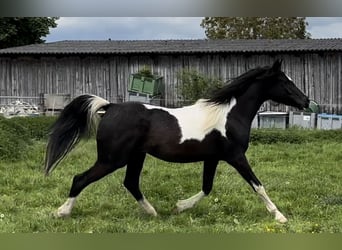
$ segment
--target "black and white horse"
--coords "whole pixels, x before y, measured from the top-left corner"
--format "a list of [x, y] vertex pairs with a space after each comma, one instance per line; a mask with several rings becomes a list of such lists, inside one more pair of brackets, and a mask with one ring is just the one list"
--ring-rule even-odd
[[[276, 220], [283, 223], [288, 221], [267, 195], [264, 188], [253, 172], [246, 158], [245, 153], [248, 148], [251, 123], [261, 105], [267, 100], [270, 100], [302, 109], [309, 106], [309, 98], [299, 90], [292, 81], [281, 69], [281, 61], [277, 61], [271, 66], [261, 67], [253, 69], [243, 74], [224, 87], [215, 92], [209, 99], [199, 100], [193, 105], [174, 109], [155, 106], [134, 102], [115, 104], [93, 95], [82, 95], [76, 98], [66, 106], [53, 126], [51, 132], [47, 146], [45, 170], [48, 175], [63, 158], [92, 127], [97, 128], [97, 160], [91, 168], [80, 174], [74, 176], [68, 199], [57, 211], [57, 217], [69, 216], [77, 198], [85, 187], [118, 169], [126, 166], [126, 175], [124, 179], [124, 185], [147, 213], [156, 216], [157, 212], [140, 191], [139, 179], [146, 153], [165, 161], [183, 163], [203, 161], [203, 182], [201, 191], [188, 199], [178, 201], [175, 209], [179, 212], [192, 207], [211, 192], [215, 173], [219, 161], [224, 161], [234, 167], [260, 197], [264, 202], [268, 211], [274, 214]], [[97, 112], [100, 108], [105, 111], [104, 115], [99, 119]], [[99, 124], [93, 123], [100, 119]]]

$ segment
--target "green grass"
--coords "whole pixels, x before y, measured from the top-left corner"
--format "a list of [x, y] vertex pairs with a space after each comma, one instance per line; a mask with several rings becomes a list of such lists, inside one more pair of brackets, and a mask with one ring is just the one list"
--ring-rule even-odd
[[341, 187], [342, 167], [342, 143], [327, 140], [298, 143], [274, 143], [270, 144], [252, 143], [248, 152], [248, 157], [255, 173], [264, 185], [271, 199], [290, 221], [283, 225], [275, 222], [273, 216], [268, 213], [263, 203], [233, 168], [223, 163], [219, 165], [212, 193], [195, 207], [180, 214], [173, 214], [172, 210], [177, 200], [187, 198], [200, 191], [202, 168], [201, 164], [173, 164], [163, 162], [151, 157], [147, 157], [141, 178], [141, 189], [160, 215], [156, 219], [145, 214], [134, 199], [122, 185], [125, 169], [121, 169], [88, 187], [82, 192], [70, 217], [63, 219], [54, 218], [53, 213], [66, 199], [74, 175], [87, 169], [95, 162], [96, 150], [94, 141], [82, 142], [76, 148], [58, 167], [49, 177], [45, 177], [42, 171], [45, 144], [44, 140], [29, 144], [18, 161], [2, 160], [0, 164], [0, 232], [126, 232], [260, 232], [279, 233], [288, 232], [299, 233], [342, 232], [342, 191]]

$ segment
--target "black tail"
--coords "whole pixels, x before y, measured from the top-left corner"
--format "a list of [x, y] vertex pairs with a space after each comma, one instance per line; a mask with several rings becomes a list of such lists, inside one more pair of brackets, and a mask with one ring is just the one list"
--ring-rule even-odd
[[58, 164], [73, 148], [83, 136], [89, 135], [91, 128], [96, 128], [97, 126], [96, 122], [98, 119], [97, 111], [102, 108], [104, 108], [109, 105], [109, 102], [97, 96], [91, 95], [81, 95], [73, 100], [65, 107], [56, 121], [52, 126], [47, 145], [45, 163], [45, 174], [48, 175]]

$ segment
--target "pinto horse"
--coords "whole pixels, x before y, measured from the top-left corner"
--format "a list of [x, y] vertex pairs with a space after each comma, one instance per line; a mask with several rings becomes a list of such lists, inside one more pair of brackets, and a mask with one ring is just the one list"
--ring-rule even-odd
[[[94, 95], [82, 95], [72, 100], [64, 109], [52, 127], [47, 146], [45, 165], [45, 173], [48, 175], [64, 157], [79, 141], [82, 137], [88, 134], [92, 127], [96, 127], [97, 153], [97, 159], [94, 165], [86, 171], [74, 177], [68, 198], [64, 204], [57, 209], [56, 216], [61, 217], [70, 215], [77, 197], [85, 187], [120, 168], [126, 166], [126, 174], [123, 183], [144, 210], [150, 215], [157, 216], [157, 212], [140, 191], [139, 180], [146, 154], [149, 154], [165, 161], [183, 163], [204, 161], [202, 191], [187, 199], [178, 201], [175, 209], [179, 212], [192, 207], [211, 192], [215, 173], [219, 161], [224, 161], [236, 169], [252, 188], [261, 198], [269, 212], [273, 214], [278, 222], [284, 223], [288, 220], [278, 209], [268, 196], [263, 186], [253, 172], [245, 156], [249, 143], [251, 123], [260, 107], [266, 100], [270, 100], [301, 109], [308, 107], [309, 103], [309, 98], [299, 90], [292, 81], [281, 69], [281, 61], [277, 60], [272, 66], [259, 67], [251, 70], [234, 79], [231, 83], [214, 92], [210, 98], [198, 100], [194, 105], [173, 109], [133, 102], [115, 104]], [[104, 112], [103, 116], [99, 117], [98, 112], [101, 108]]]

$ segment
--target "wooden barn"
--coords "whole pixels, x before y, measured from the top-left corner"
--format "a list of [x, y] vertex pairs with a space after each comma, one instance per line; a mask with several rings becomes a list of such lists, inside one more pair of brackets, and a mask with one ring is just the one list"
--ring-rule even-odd
[[[165, 106], [178, 106], [181, 99], [178, 86], [182, 84], [178, 76], [179, 72], [185, 69], [193, 69], [206, 76], [220, 79], [227, 81], [254, 67], [268, 65], [278, 58], [283, 59], [283, 69], [308, 96], [320, 104], [322, 112], [342, 114], [342, 39], [307, 39], [305, 40], [183, 40], [87, 41], [64, 41], [9, 48], [0, 50], [0, 97], [2, 103], [14, 98], [29, 98], [38, 100], [44, 94], [66, 94], [72, 97], [85, 93], [92, 93], [103, 97], [113, 102], [120, 102], [128, 100], [128, 89], [130, 76], [146, 66], [163, 79]], [[287, 111], [287, 108], [269, 103], [263, 107], [264, 110]]]

